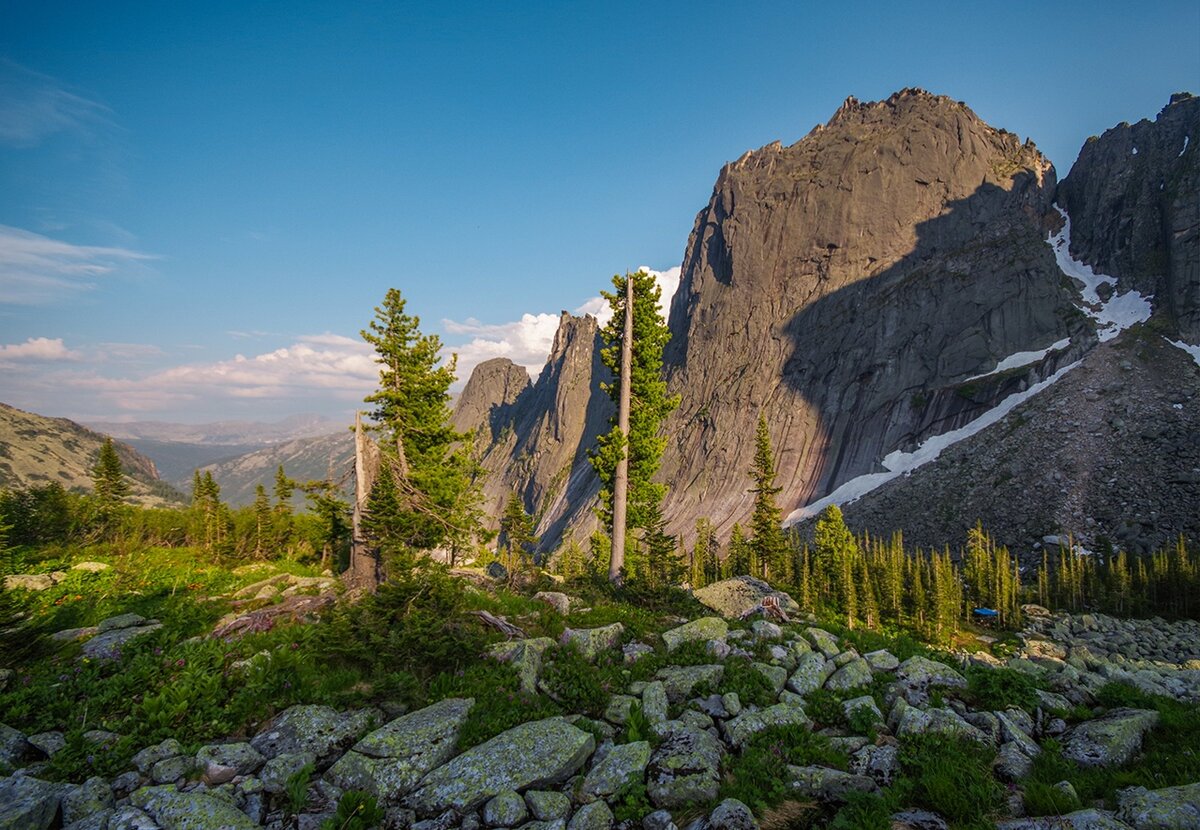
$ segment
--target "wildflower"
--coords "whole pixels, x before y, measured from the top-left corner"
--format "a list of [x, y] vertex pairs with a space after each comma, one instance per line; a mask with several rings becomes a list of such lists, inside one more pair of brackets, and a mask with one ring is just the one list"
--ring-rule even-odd
[[185, 666], [186, 661], [182, 657], [175, 662], [176, 667], [181, 667]]

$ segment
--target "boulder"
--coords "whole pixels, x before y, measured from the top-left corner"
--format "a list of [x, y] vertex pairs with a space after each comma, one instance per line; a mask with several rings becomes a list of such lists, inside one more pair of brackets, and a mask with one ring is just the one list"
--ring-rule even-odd
[[711, 813], [708, 819], [708, 830], [759, 830], [759, 825], [748, 806], [736, 799], [726, 798]]
[[450, 698], [398, 718], [365, 736], [334, 764], [325, 775], [325, 779], [344, 790], [359, 790], [367, 792], [382, 801], [396, 801], [413, 789], [424, 775], [448, 761], [455, 754], [459, 733], [474, 703], [474, 699]]
[[787, 614], [800, 613], [799, 605], [785, 592], [774, 590], [767, 582], [744, 575], [720, 581], [694, 591], [693, 594], [697, 600], [726, 619], [737, 619], [751, 612], [760, 605], [764, 597], [773, 596], [778, 599], [780, 608]]
[[896, 671], [898, 677], [908, 685], [912, 685], [920, 687], [939, 686], [966, 688], [968, 684], [966, 678], [961, 674], [945, 664], [919, 656], [913, 656], [901, 663]]
[[874, 779], [881, 787], [890, 785], [899, 768], [898, 747], [893, 743], [883, 745], [867, 744], [854, 752], [850, 763], [851, 772]]
[[606, 651], [617, 649], [625, 630], [623, 624], [617, 622], [609, 625], [591, 629], [565, 629], [560, 638], [560, 644], [565, 645], [574, 644], [586, 660], [593, 661], [602, 653]]
[[529, 790], [525, 795], [525, 801], [536, 820], [544, 822], [554, 822], [563, 821], [570, 816], [571, 803], [569, 797], [560, 792], [553, 791]]
[[474, 810], [500, 792], [545, 786], [563, 782], [581, 768], [596, 746], [593, 736], [558, 717], [522, 724], [470, 749], [427, 774], [406, 800], [407, 805], [422, 815], [434, 815], [451, 808], [463, 812]]
[[33, 745], [29, 741], [23, 733], [0, 722], [0, 766], [16, 767], [28, 761], [41, 757], [42, 753]]
[[884, 719], [882, 714], [874, 698], [870, 695], [864, 695], [859, 697], [843, 701], [842, 706], [844, 715], [848, 719], [854, 717], [856, 712], [863, 711], [869, 712], [877, 723], [882, 723]]
[[548, 592], [542, 591], [534, 594], [533, 599], [541, 601], [549, 605], [553, 608], [560, 614], [566, 616], [569, 612], [571, 603], [570, 599], [565, 593], [557, 592]]
[[108, 822], [107, 830], [160, 830], [159, 826], [155, 823], [152, 817], [144, 811], [130, 805], [126, 805], [115, 810]]
[[487, 801], [482, 812], [484, 822], [490, 827], [506, 827], [510, 828], [520, 826], [529, 813], [525, 801], [516, 791], [509, 790], [497, 794]]
[[720, 781], [720, 767], [723, 748], [720, 742], [706, 731], [686, 727], [670, 730], [652, 754], [647, 770], [647, 792], [653, 805], [665, 809], [684, 807], [717, 798]]
[[768, 680], [771, 685], [773, 696], [777, 698], [783, 690], [788, 679], [788, 672], [784, 667], [758, 662], [752, 662], [751, 667]]
[[101, 777], [93, 776], [77, 787], [70, 787], [64, 793], [62, 804], [63, 824], [72, 824], [113, 808], [114, 804], [113, 792], [107, 781]]
[[585, 776], [579, 791], [579, 799], [585, 803], [599, 799], [607, 799], [628, 784], [643, 781], [646, 769], [651, 757], [651, 747], [647, 741], [638, 741], [625, 744], [615, 745], [599, 762], [595, 763]]
[[918, 734], [929, 734], [966, 737], [983, 744], [991, 743], [988, 736], [981, 730], [969, 723], [950, 708], [935, 708], [924, 710], [905, 705], [899, 700], [893, 711], [894, 716], [896, 708], [901, 710], [894, 731], [897, 737]]
[[518, 673], [522, 691], [531, 695], [537, 692], [537, 682], [540, 677], [545, 651], [554, 645], [554, 641], [547, 637], [542, 637], [503, 642], [492, 646], [487, 653], [491, 658], [511, 664]]
[[282, 753], [266, 762], [260, 770], [258, 776], [266, 793], [277, 795], [283, 793], [289, 778], [296, 774], [306, 766], [316, 766], [316, 756], [308, 752], [300, 753]]
[[728, 632], [728, 626], [724, 619], [717, 617], [703, 617], [664, 632], [662, 638], [669, 652], [673, 652], [685, 643], [690, 642], [714, 640], [724, 640]]
[[169, 738], [156, 745], [144, 748], [133, 756], [132, 761], [138, 771], [144, 774], [148, 774], [155, 764], [166, 759], [183, 755], [183, 748], [179, 741], [173, 738]]
[[74, 564], [69, 570], [80, 571], [84, 571], [90, 573], [98, 573], [110, 569], [110, 565], [102, 562], [88, 561], [85, 561]]
[[51, 827], [57, 816], [65, 790], [65, 786], [18, 774], [0, 780], [0, 830], [46, 830]]
[[878, 788], [874, 778], [862, 775], [858, 775], [820, 766], [800, 766], [788, 765], [787, 769], [791, 790], [797, 795], [804, 798], [813, 798], [828, 802], [844, 802], [848, 794], [856, 792], [868, 793], [875, 792]]
[[1117, 795], [1118, 806], [1117, 817], [1137, 830], [1200, 830], [1200, 782], [1148, 791], [1145, 787], [1134, 787], [1121, 790]]
[[259, 826], [234, 805], [223, 798], [199, 791], [179, 792], [173, 786], [142, 787], [130, 796], [130, 803], [150, 815], [163, 830], [253, 830]]
[[673, 703], [681, 702], [693, 696], [697, 688], [701, 686], [715, 687], [720, 682], [724, 672], [724, 666], [717, 664], [711, 665], [689, 666], [680, 667], [670, 666], [661, 669], [655, 674], [656, 679], [662, 681], [669, 701]]
[[583, 806], [576, 811], [567, 826], [566, 830], [611, 830], [614, 820], [611, 810], [604, 801], [594, 801]]
[[1132, 758], [1141, 748], [1144, 735], [1158, 722], [1158, 713], [1152, 710], [1116, 709], [1099, 718], [1081, 723], [1069, 731], [1065, 737], [1062, 756], [1083, 766], [1094, 767], [1119, 766]]
[[61, 577], [56, 578], [59, 572], [54, 573], [9, 575], [4, 578], [4, 586], [6, 590], [44, 591], [48, 589], [61, 580]]
[[265, 758], [270, 759], [282, 754], [311, 753], [317, 760], [317, 766], [322, 765], [344, 751], [380, 720], [377, 710], [369, 709], [340, 712], [328, 706], [316, 705], [297, 705], [288, 708], [277, 716], [250, 741], [251, 746]]
[[869, 663], [864, 659], [860, 657], [851, 660], [836, 670], [825, 682], [824, 687], [831, 690], [846, 690], [870, 685], [872, 681], [872, 673]]
[[833, 673], [835, 669], [832, 663], [826, 660], [822, 654], [814, 651], [801, 655], [797, 668], [788, 681], [787, 688], [798, 695], [804, 696], [822, 687], [829, 676]]
[[98, 660], [119, 659], [122, 646], [133, 640], [154, 632], [163, 627], [160, 622], [148, 621], [136, 614], [125, 614], [101, 622], [98, 627], [99, 633], [84, 643], [81, 650], [82, 657]]
[[654, 681], [646, 684], [642, 691], [642, 711], [649, 723], [653, 725], [664, 723], [668, 719], [669, 700], [666, 685], [663, 681]]
[[805, 633], [812, 642], [814, 647], [823, 654], [826, 658], [832, 658], [842, 652], [836, 636], [822, 629], [814, 627], [810, 627], [805, 630]]
[[996, 824], [997, 830], [1130, 830], [1129, 825], [1117, 819], [1112, 813], [1097, 809], [1086, 809], [1077, 811], [1058, 817], [1032, 817], [1001, 821]]
[[758, 710], [744, 711], [735, 718], [726, 721], [724, 725], [727, 741], [736, 748], [741, 748], [753, 735], [772, 727], [790, 725], [808, 726], [811, 722], [802, 707], [781, 703]]
[[900, 661], [888, 651], [882, 649], [862, 655], [874, 672], [887, 672], [896, 670], [900, 666]]
[[945, 820], [937, 814], [926, 810], [916, 809], [907, 809], [894, 813], [890, 816], [891, 830], [949, 830], [949, 826]]
[[248, 775], [257, 771], [266, 760], [246, 742], [227, 744], [216, 744], [204, 746], [197, 752], [196, 760], [203, 772], [205, 783], [212, 786], [228, 782], [238, 775]]

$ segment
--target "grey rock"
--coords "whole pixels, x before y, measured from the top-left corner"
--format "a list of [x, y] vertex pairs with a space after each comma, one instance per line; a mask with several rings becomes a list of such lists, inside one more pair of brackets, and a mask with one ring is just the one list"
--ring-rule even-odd
[[1116, 819], [1112, 813], [1096, 809], [1086, 809], [1073, 812], [1060, 817], [1045, 817], [1023, 818], [997, 822], [997, 830], [1131, 830], [1128, 825]]
[[878, 650], [863, 655], [864, 659], [868, 662], [873, 672], [887, 672], [896, 670], [900, 666], [900, 661], [887, 650]]
[[604, 801], [595, 801], [584, 805], [575, 812], [567, 826], [567, 830], [611, 830], [614, 818], [610, 808]]
[[842, 707], [844, 714], [848, 720], [853, 717], [855, 713], [864, 710], [871, 713], [877, 723], [883, 723], [884, 719], [882, 713], [879, 709], [875, 699], [870, 695], [864, 695], [859, 697], [843, 701]]
[[846, 690], [870, 685], [872, 681], [872, 672], [869, 664], [865, 659], [855, 658], [839, 668], [825, 681], [825, 688], [833, 690]]
[[750, 809], [741, 801], [731, 798], [726, 798], [713, 810], [708, 819], [708, 830], [758, 830], [759, 826]]
[[63, 825], [63, 830], [109, 830], [111, 817], [115, 814], [113, 808], [103, 808], [103, 809], [70, 823]]
[[317, 757], [308, 751], [300, 753], [282, 753], [267, 761], [259, 771], [259, 777], [265, 792], [276, 795], [284, 792], [288, 779], [299, 772], [305, 767], [311, 765], [315, 768]]
[[647, 790], [651, 803], [660, 808], [672, 809], [715, 798], [719, 788], [721, 759], [724, 751], [720, 741], [707, 732], [688, 728], [680, 728], [669, 732], [652, 754], [647, 771]]
[[751, 631], [755, 639], [761, 641], [777, 641], [781, 640], [783, 636], [783, 632], [780, 626], [767, 620], [755, 620], [751, 626]]
[[821, 688], [834, 670], [832, 663], [828, 662], [820, 652], [810, 652], [801, 656], [796, 670], [788, 680], [787, 687], [790, 691], [802, 696], [806, 695]]
[[736, 717], [725, 722], [724, 726], [728, 742], [735, 747], [741, 747], [754, 735], [766, 729], [777, 726], [794, 725], [807, 726], [812, 723], [802, 707], [786, 704], [776, 704], [760, 710], [746, 710]]
[[569, 817], [571, 805], [570, 800], [565, 794], [555, 791], [530, 790], [525, 793], [525, 801], [534, 817], [539, 821], [548, 822], [563, 820]]
[[227, 744], [214, 744], [201, 747], [196, 756], [197, 763], [203, 771], [204, 781], [211, 786], [228, 782], [238, 775], [246, 775], [256, 772], [266, 760], [246, 742]]
[[517, 827], [524, 821], [528, 813], [525, 800], [515, 791], [507, 790], [497, 794], [487, 801], [483, 809], [483, 820], [490, 827]]
[[759, 662], [753, 662], [750, 666], [770, 682], [773, 696], [777, 697], [783, 690], [788, 679], [788, 673], [786, 669], [782, 667]]
[[565, 629], [560, 638], [560, 644], [565, 645], [573, 644], [586, 660], [593, 661], [603, 652], [618, 649], [625, 629], [620, 622], [592, 629]]
[[557, 592], [548, 592], [542, 591], [534, 594], [533, 598], [546, 603], [555, 609], [559, 614], [566, 615], [570, 612], [570, 599], [565, 593]]
[[27, 739], [32, 746], [41, 752], [47, 757], [52, 757], [67, 744], [65, 736], [62, 732], [54, 731], [49, 731], [30, 735]]
[[611, 696], [604, 714], [604, 719], [619, 726], [625, 725], [629, 720], [631, 708], [635, 703], [639, 703], [638, 699], [630, 695], [618, 694]]
[[899, 768], [898, 749], [894, 744], [882, 745], [869, 744], [856, 751], [852, 756], [850, 768], [854, 774], [869, 777], [882, 786], [890, 785]]
[[760, 605], [764, 597], [772, 596], [777, 599], [782, 610], [789, 614], [799, 613], [799, 605], [785, 592], [774, 590], [768, 583], [750, 576], [743, 575], [714, 583], [692, 592], [697, 600], [726, 619], [738, 619]]
[[113, 628], [105, 631], [101, 622], [100, 633], [85, 642], [82, 647], [81, 652], [83, 657], [96, 660], [106, 660], [117, 659], [120, 655], [121, 647], [130, 641], [154, 632], [163, 627], [159, 622], [149, 622], [141, 625]]
[[670, 813], [665, 810], [657, 810], [643, 817], [642, 822], [642, 826], [643, 830], [677, 830]]
[[669, 666], [659, 670], [654, 677], [663, 682], [669, 702], [681, 702], [692, 696], [700, 686], [715, 686], [721, 682], [725, 666], [713, 664], [708, 665], [677, 667]]
[[108, 618], [100, 622], [97, 627], [100, 633], [140, 626], [147, 622], [146, 618], [134, 613], [125, 613], [112, 617]]
[[606, 799], [628, 784], [642, 781], [651, 756], [651, 747], [647, 741], [638, 741], [614, 746], [601, 760], [595, 763], [585, 776], [579, 791], [580, 800], [586, 802], [598, 799]]
[[1121, 790], [1117, 795], [1118, 806], [1117, 817], [1137, 830], [1200, 830], [1200, 782], [1148, 791], [1145, 787], [1134, 787]]
[[627, 644], [622, 647], [623, 659], [626, 664], [635, 663], [643, 657], [654, 653], [653, 647], [643, 643], [636, 642]]
[[536, 694], [537, 684], [541, 674], [545, 652], [554, 645], [554, 640], [544, 637], [504, 642], [494, 645], [488, 650], [488, 656], [511, 665], [515, 668], [518, 674], [522, 691], [528, 694]]
[[171, 784], [183, 778], [188, 778], [197, 774], [200, 769], [194, 758], [189, 756], [177, 756], [161, 760], [154, 764], [149, 773], [149, 778], [157, 784]]
[[1118, 709], [1098, 718], [1079, 724], [1067, 733], [1063, 747], [1063, 757], [1085, 766], [1114, 766], [1126, 763], [1141, 747], [1144, 735], [1158, 722], [1158, 713], [1152, 710]]
[[250, 830], [258, 826], [251, 819], [230, 802], [211, 794], [200, 792], [180, 792], [169, 786], [139, 788], [130, 797], [131, 804], [148, 813], [163, 830]]
[[922, 687], [935, 686], [966, 688], [968, 684], [966, 678], [961, 674], [945, 664], [919, 656], [914, 656], [900, 664], [897, 670], [897, 676], [907, 683]]
[[821, 652], [826, 658], [832, 658], [842, 652], [836, 636], [822, 629], [814, 627], [809, 627], [805, 631], [814, 648]]
[[1032, 770], [1033, 762], [1031, 756], [1025, 753], [1020, 745], [1014, 742], [1002, 744], [996, 758], [993, 763], [993, 769], [997, 777], [1006, 782], [1016, 783], [1027, 777]]
[[926, 810], [916, 809], [910, 809], [893, 813], [890, 817], [892, 824], [892, 830], [949, 830], [949, 826], [943, 818], [935, 813]]
[[0, 780], [0, 830], [48, 830], [56, 818], [66, 789], [61, 785], [18, 774]]
[[874, 779], [867, 776], [854, 774], [819, 766], [800, 766], [788, 765], [787, 770], [791, 789], [798, 795], [805, 798], [813, 798], [830, 802], [843, 802], [851, 792], [875, 792], [878, 788]]
[[711, 640], [724, 640], [728, 632], [728, 624], [721, 617], [703, 617], [664, 632], [662, 638], [669, 652], [673, 652], [686, 642], [703, 642]]
[[653, 725], [665, 722], [668, 716], [669, 700], [666, 684], [661, 681], [653, 681], [646, 684], [641, 693], [642, 711], [649, 722]]
[[33, 745], [29, 741], [22, 732], [4, 724], [0, 723], [0, 766], [6, 764], [11, 767], [16, 767], [27, 761], [42, 757], [42, 753]]
[[595, 748], [594, 737], [559, 718], [551, 718], [520, 725], [468, 750], [425, 776], [415, 791], [408, 796], [407, 805], [423, 815], [431, 815], [450, 808], [461, 811], [474, 810], [499, 792], [545, 786], [563, 782], [580, 769]]
[[383, 801], [396, 801], [414, 788], [425, 774], [447, 762], [455, 754], [459, 733], [474, 703], [474, 699], [449, 698], [396, 719], [363, 737], [327, 771], [325, 778], [344, 790], [363, 790]]
[[282, 754], [312, 753], [320, 765], [351, 746], [379, 720], [379, 712], [370, 709], [358, 710], [342, 713], [328, 706], [312, 705], [298, 705], [287, 708], [250, 740], [251, 746], [265, 758], [270, 759]]
[[64, 824], [69, 824], [80, 821], [102, 811], [111, 809], [114, 805], [113, 792], [106, 780], [95, 776], [86, 780], [82, 785], [65, 790], [61, 804]]
[[149, 814], [133, 806], [127, 805], [115, 810], [113, 814], [109, 819], [107, 830], [162, 830]]

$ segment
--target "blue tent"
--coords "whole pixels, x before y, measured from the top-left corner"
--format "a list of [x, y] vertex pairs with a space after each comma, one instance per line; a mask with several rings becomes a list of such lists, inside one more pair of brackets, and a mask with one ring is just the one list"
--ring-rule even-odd
[[999, 617], [999, 612], [993, 609], [985, 608], [976, 608], [972, 610], [972, 615], [976, 617], [991, 618]]

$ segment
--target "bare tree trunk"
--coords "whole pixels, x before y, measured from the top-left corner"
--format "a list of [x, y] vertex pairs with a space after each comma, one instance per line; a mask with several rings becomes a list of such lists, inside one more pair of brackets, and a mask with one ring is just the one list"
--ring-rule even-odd
[[633, 291], [634, 275], [627, 274], [624, 327], [622, 343], [618, 413], [618, 430], [625, 439], [621, 457], [618, 462], [614, 477], [612, 547], [610, 559], [609, 580], [615, 583], [620, 581], [622, 568], [624, 564], [628, 487], [629, 429], [631, 398], [631, 377], [633, 326]]
[[355, 498], [352, 516], [352, 533], [350, 566], [343, 578], [351, 588], [365, 588], [372, 592], [377, 588], [381, 578], [378, 554], [371, 546], [365, 536], [362, 524], [369, 496], [379, 469], [379, 454], [366, 435], [361, 422], [361, 413], [356, 413], [355, 428]]

